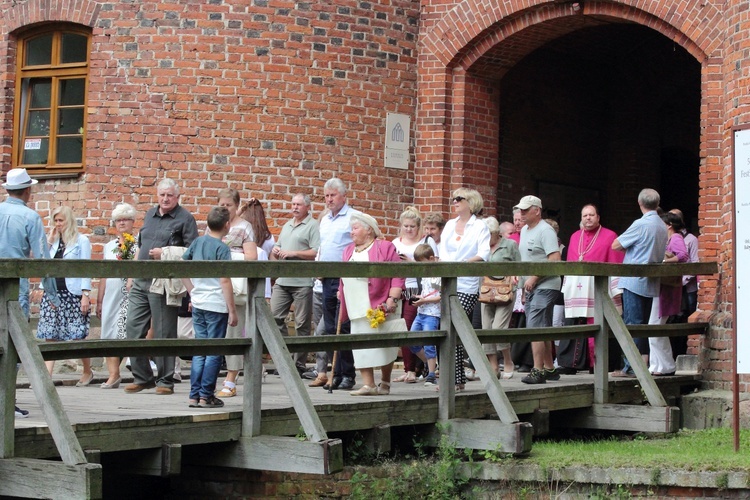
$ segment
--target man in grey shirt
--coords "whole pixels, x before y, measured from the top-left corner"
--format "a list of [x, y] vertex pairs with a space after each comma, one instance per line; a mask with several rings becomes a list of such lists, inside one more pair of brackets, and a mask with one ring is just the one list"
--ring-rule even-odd
[[[542, 219], [542, 202], [538, 197], [529, 195], [523, 197], [514, 209], [519, 209], [526, 225], [521, 229], [519, 248], [523, 262], [561, 261], [561, 254], [556, 232], [549, 224]], [[526, 328], [545, 327], [552, 327], [554, 305], [560, 299], [561, 278], [557, 276], [523, 276], [523, 289], [525, 296], [525, 312], [527, 320]], [[560, 376], [555, 369], [551, 341], [537, 341], [532, 343], [534, 366], [529, 375], [523, 378], [522, 382], [528, 384], [542, 384], [549, 380], [559, 380]]]
[[[320, 243], [320, 237], [318, 223], [312, 217], [310, 213], [311, 200], [309, 196], [298, 194], [292, 198], [292, 218], [284, 225], [270, 256], [271, 260], [304, 260], [311, 261], [315, 259]], [[300, 336], [310, 336], [312, 314], [313, 284], [312, 278], [292, 278], [280, 277], [275, 282], [271, 297], [271, 309], [277, 323], [283, 335], [287, 335], [287, 328], [285, 320], [293, 303], [296, 334]], [[307, 352], [296, 352], [294, 356], [295, 364], [300, 375], [306, 371]]]

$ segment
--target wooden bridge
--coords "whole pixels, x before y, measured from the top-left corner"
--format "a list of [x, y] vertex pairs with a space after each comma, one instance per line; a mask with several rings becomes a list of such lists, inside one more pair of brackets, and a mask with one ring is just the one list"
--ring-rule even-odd
[[[632, 336], [655, 336], [705, 333], [707, 324], [626, 327], [608, 295], [608, 275], [657, 276], [716, 273], [715, 263], [633, 266], [587, 263], [374, 264], [281, 262], [142, 262], [0, 260], [0, 495], [34, 497], [99, 498], [102, 493], [102, 468], [126, 455], [132, 473], [178, 475], [181, 465], [200, 458], [202, 463], [241, 468], [329, 474], [343, 468], [342, 441], [328, 435], [342, 430], [364, 430], [379, 447], [388, 447], [390, 426], [423, 424], [431, 427], [429, 435], [436, 441], [445, 433], [457, 447], [498, 450], [521, 455], [531, 451], [534, 426], [517, 415], [536, 413], [536, 427], [550, 425], [543, 417], [550, 411], [566, 410], [566, 426], [653, 432], [675, 432], [679, 427], [679, 410], [666, 402], [685, 384], [697, 384], [697, 377], [671, 377], [655, 382], [633, 343]], [[38, 344], [17, 302], [19, 276], [118, 277], [200, 277], [247, 276], [253, 285], [265, 276], [322, 276], [441, 276], [443, 286], [441, 331], [324, 337], [282, 337], [259, 287], [248, 302], [247, 339], [205, 340], [93, 341]], [[176, 398], [159, 398], [157, 407], [149, 394], [124, 395], [121, 391], [102, 391], [117, 402], [82, 396], [81, 392], [55, 388], [44, 366], [43, 360], [106, 356], [167, 355], [243, 354], [245, 358], [243, 396], [220, 411], [193, 411]], [[346, 349], [438, 343], [441, 352], [453, 352], [458, 342], [463, 344], [482, 382], [456, 398], [454, 356], [442, 357], [439, 392], [409, 386], [387, 398], [365, 398], [355, 401], [346, 394], [330, 394], [303, 386], [289, 352]], [[456, 298], [456, 277], [477, 275], [595, 275], [597, 315], [594, 325], [515, 330], [474, 330]], [[595, 375], [583, 375], [538, 387], [525, 387], [518, 381], [500, 382], [493, 376], [480, 342], [551, 340], [585, 337], [597, 338]], [[12, 412], [16, 395], [16, 361], [20, 357], [47, 427], [38, 422], [16, 423]], [[638, 380], [608, 381], [608, 338], [612, 333], [633, 365]], [[272, 355], [281, 378], [263, 385], [262, 355], [265, 349]], [[622, 404], [639, 399], [642, 390], [649, 405]]]

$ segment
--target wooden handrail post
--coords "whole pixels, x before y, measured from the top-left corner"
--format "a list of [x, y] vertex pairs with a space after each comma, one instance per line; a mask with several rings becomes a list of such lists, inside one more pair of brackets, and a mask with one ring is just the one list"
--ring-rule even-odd
[[37, 400], [41, 402], [41, 410], [63, 462], [67, 465], [87, 464], [86, 458], [49, 373], [47, 370], [38, 345], [33, 335], [27, 319], [23, 313], [18, 302], [12, 302], [9, 309], [11, 338], [25, 368], [25, 372], [31, 384]]
[[599, 404], [604, 404], [608, 402], [609, 396], [608, 385], [609, 345], [609, 326], [604, 316], [604, 302], [612, 300], [609, 294], [609, 285], [610, 279], [607, 277], [597, 276], [594, 278], [595, 284], [595, 293], [594, 324], [599, 325], [599, 330], [595, 336], [595, 354], [594, 377], [594, 403]]
[[3, 350], [0, 354], [0, 458], [10, 458], [14, 456], [15, 450], [14, 446], [15, 434], [15, 416], [14, 411], [16, 387], [16, 368], [18, 359], [17, 354], [10, 336], [10, 321], [9, 314], [11, 301], [18, 301], [18, 279], [0, 279], [0, 350]]
[[244, 386], [243, 409], [241, 436], [251, 437], [260, 435], [261, 425], [261, 396], [263, 376], [263, 341], [258, 326], [258, 300], [265, 301], [265, 279], [249, 279], [245, 329], [246, 334], [251, 340], [251, 344], [244, 354], [244, 375], [245, 379]]
[[455, 417], [455, 398], [456, 368], [455, 353], [457, 346], [457, 332], [452, 317], [450, 302], [450, 297], [457, 297], [457, 278], [449, 278], [443, 277], [441, 282], [442, 286], [441, 297], [441, 329], [447, 332], [445, 337], [440, 343], [440, 373], [438, 411], [438, 420], [446, 421]]

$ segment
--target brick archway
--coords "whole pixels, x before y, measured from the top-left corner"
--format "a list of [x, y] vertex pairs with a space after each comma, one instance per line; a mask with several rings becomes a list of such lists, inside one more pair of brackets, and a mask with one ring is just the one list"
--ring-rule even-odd
[[[572, 3], [541, 3], [525, 8], [525, 2], [507, 0], [493, 6], [473, 1], [462, 1], [442, 15], [432, 14], [427, 6], [420, 50], [418, 108], [416, 123], [415, 201], [430, 210], [444, 211], [449, 191], [462, 184], [475, 185], [483, 195], [491, 212], [495, 204], [494, 189], [498, 182], [497, 163], [498, 119], [486, 109], [497, 109], [497, 96], [491, 90], [491, 80], [500, 78], [502, 73], [487, 74], [482, 65], [503, 65], [508, 68], [537, 48], [557, 37], [580, 28], [583, 20], [602, 18], [639, 24], [655, 30], [684, 48], [701, 63], [701, 131], [701, 163], [717, 161], [721, 154], [720, 144], [714, 140], [721, 132], [721, 123], [710, 123], [707, 117], [713, 112], [724, 110], [722, 96], [708, 93], [709, 82], [722, 76], [721, 59], [716, 56], [721, 46], [720, 30], [705, 30], [706, 24], [723, 24], [721, 13], [714, 6], [703, 6], [695, 0], [679, 11], [669, 8], [668, 1], [661, 4], [650, 3], [641, 10], [632, 6], [637, 2], [580, 2], [581, 9], [575, 11]], [[718, 221], [720, 214], [701, 213], [701, 220]]]
[[65, 0], [29, 0], [22, 9], [7, 9], [4, 14], [8, 17], [3, 22], [9, 33], [20, 28], [46, 22], [71, 22], [94, 28], [102, 7], [101, 3], [90, 0], [79, 0], [75, 1]]
[[[702, 228], [700, 260], [718, 260], [723, 271], [730, 260], [721, 242], [729, 228], [725, 218], [728, 201], [726, 190], [720, 180], [728, 175], [730, 164], [724, 152], [728, 139], [727, 124], [724, 119], [728, 105], [721, 89], [725, 79], [723, 39], [727, 21], [717, 7], [692, 0], [675, 8], [672, 2], [638, 2], [634, 0], [598, 2], [580, 1], [574, 10], [573, 2], [530, 2], [507, 0], [494, 5], [467, 0], [452, 5], [423, 3], [423, 23], [420, 36], [419, 85], [416, 129], [415, 202], [428, 210], [445, 212], [450, 191], [461, 185], [473, 186], [482, 193], [490, 214], [495, 214], [497, 186], [503, 182], [498, 169], [499, 137], [499, 92], [493, 87], [508, 69], [536, 49], [562, 35], [579, 29], [588, 20], [604, 19], [609, 22], [634, 23], [652, 29], [683, 48], [700, 63], [700, 118], [699, 219]], [[715, 277], [702, 278], [699, 301], [704, 311], [722, 311], [727, 305], [728, 298]], [[729, 334], [722, 322], [728, 314], [720, 313], [713, 321], [715, 327], [711, 337], [726, 339]], [[712, 380], [725, 379], [725, 373], [707, 377]]]

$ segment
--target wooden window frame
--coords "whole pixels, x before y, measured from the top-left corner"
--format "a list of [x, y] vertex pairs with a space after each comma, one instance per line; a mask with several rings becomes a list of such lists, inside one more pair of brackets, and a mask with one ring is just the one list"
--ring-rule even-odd
[[[26, 168], [31, 176], [38, 178], [76, 176], [84, 172], [86, 161], [86, 149], [87, 109], [90, 78], [90, 67], [92, 36], [91, 30], [73, 25], [57, 23], [26, 31], [19, 35], [16, 68], [16, 95], [14, 108], [12, 166]], [[46, 165], [34, 164], [23, 164], [23, 158], [26, 133], [21, 124], [26, 123], [30, 106], [29, 96], [24, 96], [25, 81], [39, 78], [51, 78], [51, 87], [49, 129], [48, 161]], [[59, 104], [59, 81], [73, 78], [84, 79], [83, 120], [81, 139], [81, 163], [57, 163], [57, 135], [71, 135], [58, 133], [58, 110], [65, 107]], [[52, 34], [52, 52], [50, 64], [25, 66], [27, 45], [30, 40]], [[60, 63], [61, 55], [62, 37], [65, 33], [86, 36], [86, 58], [85, 62]]]

